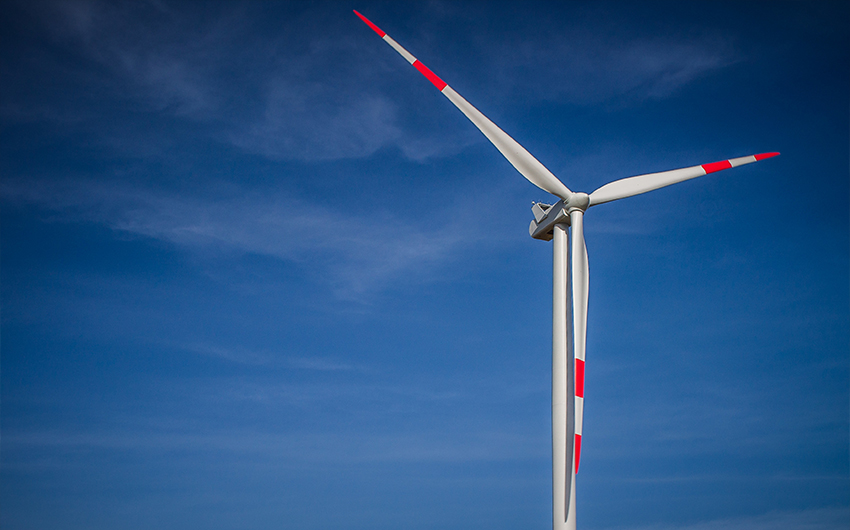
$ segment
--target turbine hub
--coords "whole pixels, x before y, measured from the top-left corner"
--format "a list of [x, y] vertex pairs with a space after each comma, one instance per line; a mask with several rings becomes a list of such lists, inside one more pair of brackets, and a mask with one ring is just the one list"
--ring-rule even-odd
[[590, 198], [587, 193], [580, 192], [576, 193], [573, 193], [568, 199], [564, 201], [564, 207], [568, 213], [577, 210], [582, 212], [586, 211], [590, 204]]

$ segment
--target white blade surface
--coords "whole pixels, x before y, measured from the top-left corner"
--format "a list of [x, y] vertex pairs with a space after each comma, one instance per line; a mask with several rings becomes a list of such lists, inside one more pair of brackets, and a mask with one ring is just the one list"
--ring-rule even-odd
[[578, 471], [580, 457], [583, 416], [585, 359], [586, 345], [588, 296], [589, 292], [589, 280], [588, 259], [583, 232], [583, 212], [579, 210], [570, 211], [571, 232], [571, 278], [573, 317], [573, 337], [575, 364], [575, 437], [574, 472]]
[[687, 180], [703, 176], [718, 171], [751, 163], [779, 155], [777, 152], [754, 155], [685, 168], [656, 173], [642, 175], [621, 179], [605, 185], [590, 194], [590, 206], [595, 205], [633, 196]]
[[355, 9], [354, 13], [360, 18], [421, 73], [457, 107], [491, 142], [516, 169], [521, 174], [533, 184], [546, 191], [563, 199], [568, 199], [572, 192], [540, 162], [518, 143], [462, 97], [429, 69], [384, 32]]

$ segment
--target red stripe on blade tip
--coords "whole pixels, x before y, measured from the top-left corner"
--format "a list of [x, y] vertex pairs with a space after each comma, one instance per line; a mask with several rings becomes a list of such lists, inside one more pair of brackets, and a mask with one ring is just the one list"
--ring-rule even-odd
[[379, 28], [377, 26], [356, 10], [353, 10], [354, 13], [374, 31], [382, 38], [387, 34]]
[[575, 396], [584, 398], [585, 363], [585, 362], [579, 359], [575, 359], [575, 378], [576, 382], [575, 389]]
[[732, 167], [730, 162], [727, 160], [706, 164], [701, 165], [707, 174], [730, 168]]
[[412, 65], [429, 80], [438, 90], [442, 91], [447, 85], [446, 83], [423, 64], [417, 60]]
[[581, 444], [581, 435], [577, 434], [575, 436], [575, 472], [578, 472], [580, 456]]
[[769, 152], [771, 153], [765, 153], [753, 155], [757, 162], [758, 161], [777, 156], [781, 153], [777, 152]]

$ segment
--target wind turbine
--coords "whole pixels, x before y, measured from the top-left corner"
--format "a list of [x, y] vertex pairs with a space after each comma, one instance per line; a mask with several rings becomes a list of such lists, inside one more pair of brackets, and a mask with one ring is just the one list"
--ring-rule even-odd
[[[468, 118], [528, 181], [560, 199], [553, 205], [537, 203], [531, 207], [534, 217], [528, 230], [534, 239], [553, 240], [553, 313], [552, 402], [553, 494], [553, 530], [574, 530], [576, 526], [575, 478], [579, 467], [583, 414], [588, 288], [588, 260], [583, 231], [583, 215], [589, 207], [640, 194], [719, 171], [755, 162], [778, 155], [775, 151], [662, 172], [628, 177], [608, 183], [589, 194], [570, 190], [532, 155], [387, 34], [355, 9], [355, 14], [421, 73]], [[572, 347], [574, 362], [568, 362], [568, 353]]]

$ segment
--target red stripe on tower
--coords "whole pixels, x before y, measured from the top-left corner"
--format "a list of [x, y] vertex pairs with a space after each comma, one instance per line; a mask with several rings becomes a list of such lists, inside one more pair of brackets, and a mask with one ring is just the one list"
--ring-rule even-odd
[[705, 170], [706, 174], [708, 174], [722, 170], [732, 168], [731, 163], [727, 160], [722, 161], [701, 165], [701, 167]]
[[429, 80], [438, 90], [442, 91], [447, 85], [446, 83], [423, 64], [417, 60], [412, 65]]
[[765, 153], [753, 155], [757, 162], [758, 161], [777, 156], [781, 153], [777, 152], [769, 152], [771, 153]]
[[353, 10], [354, 13], [382, 38], [387, 34], [379, 28], [377, 26], [356, 10]]
[[581, 444], [581, 435], [577, 434], [575, 436], [575, 472], [578, 472], [580, 456]]
[[584, 398], [585, 363], [585, 362], [579, 359], [576, 359], [575, 374], [576, 381], [575, 382], [575, 396]]

